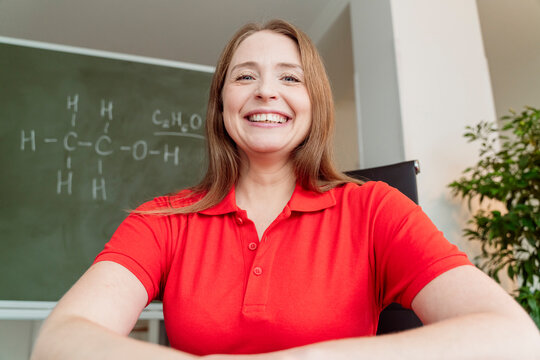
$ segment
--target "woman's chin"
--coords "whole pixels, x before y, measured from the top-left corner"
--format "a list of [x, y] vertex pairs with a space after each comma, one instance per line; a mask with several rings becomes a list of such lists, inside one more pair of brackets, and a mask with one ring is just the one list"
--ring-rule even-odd
[[268, 143], [258, 143], [254, 144], [243, 150], [248, 156], [252, 155], [257, 156], [279, 156], [288, 157], [292, 151], [292, 149], [288, 149], [288, 147], [282, 144]]

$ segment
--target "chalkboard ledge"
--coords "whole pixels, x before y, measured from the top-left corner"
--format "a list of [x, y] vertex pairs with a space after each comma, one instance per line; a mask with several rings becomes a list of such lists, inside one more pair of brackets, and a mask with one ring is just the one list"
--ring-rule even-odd
[[[53, 301], [16, 301], [0, 300], [0, 320], [43, 320], [48, 316], [57, 303]], [[151, 303], [144, 309], [139, 318], [145, 320], [157, 319], [158, 320], [163, 320], [163, 311], [161, 303]]]

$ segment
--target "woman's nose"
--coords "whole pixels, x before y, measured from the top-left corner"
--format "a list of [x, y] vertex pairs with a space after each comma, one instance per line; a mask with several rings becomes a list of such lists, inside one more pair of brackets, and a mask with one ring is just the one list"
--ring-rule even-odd
[[258, 99], [266, 101], [269, 100], [276, 99], [278, 95], [277, 90], [275, 85], [271, 80], [267, 80], [261, 79], [256, 90], [256, 94], [255, 94]]

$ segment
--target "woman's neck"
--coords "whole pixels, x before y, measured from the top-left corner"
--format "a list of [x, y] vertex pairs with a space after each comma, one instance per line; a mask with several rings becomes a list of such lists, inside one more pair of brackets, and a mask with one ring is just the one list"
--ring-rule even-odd
[[245, 163], [241, 170], [239, 180], [236, 186], [236, 191], [237, 202], [240, 207], [244, 203], [259, 202], [264, 202], [271, 199], [286, 203], [290, 199], [296, 183], [294, 172], [289, 160], [285, 163], [262, 166], [258, 163]]
[[261, 236], [264, 231], [283, 209], [292, 196], [296, 184], [296, 180], [292, 164], [290, 160], [277, 162], [244, 161], [240, 172], [240, 177], [235, 189], [236, 203], [242, 209], [246, 210], [251, 220], [255, 223], [259, 236]]

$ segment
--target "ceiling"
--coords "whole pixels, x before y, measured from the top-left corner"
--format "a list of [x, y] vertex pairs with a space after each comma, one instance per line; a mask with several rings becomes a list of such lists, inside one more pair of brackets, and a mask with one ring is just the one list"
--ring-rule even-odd
[[0, 35], [131, 54], [209, 65], [214, 65], [224, 44], [242, 24], [252, 21], [262, 21], [274, 18], [283, 18], [296, 24], [316, 41], [320, 39], [343, 10], [348, 1], [344, 0], [219, 0], [52, 0], [0, 0]]

